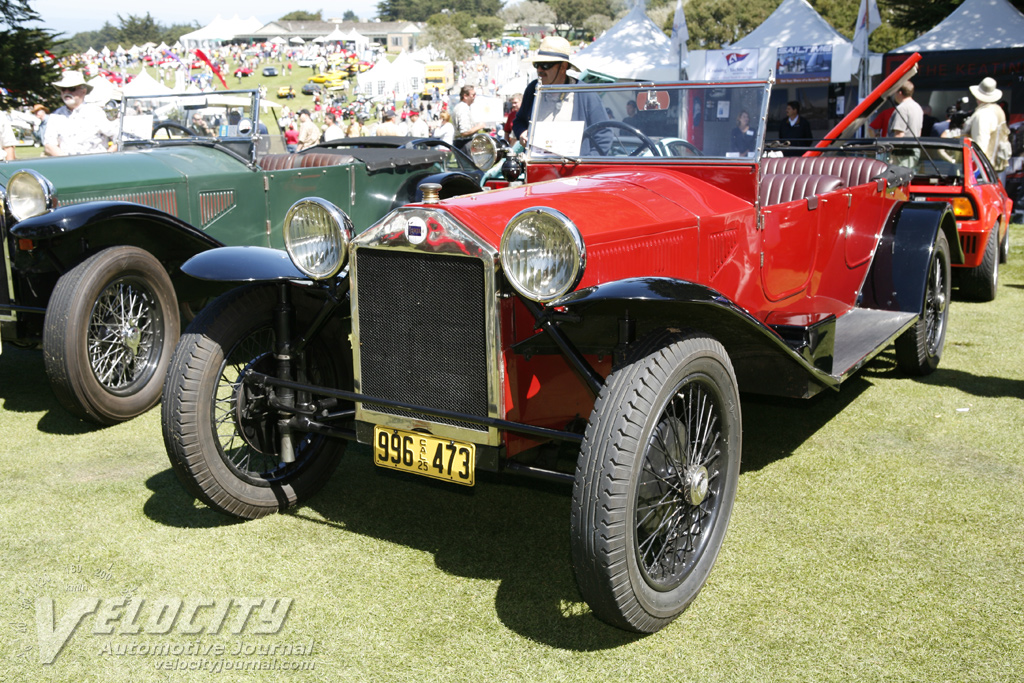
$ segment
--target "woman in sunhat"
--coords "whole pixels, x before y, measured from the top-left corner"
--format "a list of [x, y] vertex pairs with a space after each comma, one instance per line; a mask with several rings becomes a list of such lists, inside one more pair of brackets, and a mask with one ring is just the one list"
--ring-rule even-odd
[[110, 142], [117, 138], [117, 123], [108, 120], [102, 108], [95, 104], [85, 102], [86, 96], [93, 88], [85, 82], [81, 71], [65, 71], [60, 79], [52, 85], [60, 91], [64, 105], [55, 111], [48, 117], [43, 143], [46, 154], [52, 156], [62, 156], [95, 153], [108, 151]]
[[[568, 75], [569, 70], [579, 71], [570, 61], [570, 44], [565, 38], [558, 36], [545, 37], [532, 61], [539, 77], [527, 85], [523, 95], [521, 106], [512, 126], [513, 136], [525, 146], [530, 125], [538, 83], [547, 86], [577, 83], [576, 79]], [[608, 118], [607, 114], [599, 99], [591, 94], [571, 93], [545, 96], [538, 105], [537, 121], [557, 121], [584, 120], [587, 128]], [[597, 140], [596, 149], [592, 149], [591, 138], [586, 138], [581, 142], [581, 155], [601, 153], [601, 139]], [[610, 137], [609, 131], [602, 131], [598, 138]]]

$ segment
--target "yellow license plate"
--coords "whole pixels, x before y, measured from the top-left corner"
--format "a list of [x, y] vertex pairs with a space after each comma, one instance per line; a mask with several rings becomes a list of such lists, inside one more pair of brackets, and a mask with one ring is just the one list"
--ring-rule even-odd
[[377, 466], [404, 471], [473, 487], [475, 481], [475, 444], [438, 438], [424, 433], [412, 432], [375, 426], [374, 437], [374, 461]]

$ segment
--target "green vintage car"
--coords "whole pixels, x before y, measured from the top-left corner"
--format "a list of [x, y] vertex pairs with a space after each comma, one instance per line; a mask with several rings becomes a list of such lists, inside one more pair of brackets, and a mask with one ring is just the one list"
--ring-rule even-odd
[[126, 99], [121, 103], [119, 149], [111, 153], [0, 163], [0, 231], [3, 237], [3, 268], [0, 272], [0, 328], [3, 340], [25, 346], [42, 345], [48, 377], [60, 403], [77, 416], [106, 425], [132, 418], [153, 406], [159, 398], [166, 369], [185, 319], [216, 290], [181, 273], [179, 265], [197, 253], [221, 245], [254, 245], [283, 248], [282, 225], [288, 208], [299, 199], [312, 196], [327, 198], [350, 214], [355, 232], [361, 231], [396, 207], [415, 200], [423, 182], [441, 183], [447, 196], [480, 190], [480, 170], [467, 158], [447, 148], [394, 139], [349, 139], [288, 155], [279, 136], [270, 136], [258, 116], [261, 104], [257, 90]]

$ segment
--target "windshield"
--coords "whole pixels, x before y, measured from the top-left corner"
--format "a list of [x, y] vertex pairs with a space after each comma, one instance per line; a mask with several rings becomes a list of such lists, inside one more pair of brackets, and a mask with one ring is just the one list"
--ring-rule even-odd
[[[257, 91], [227, 91], [214, 93], [176, 94], [124, 97], [121, 110], [121, 141], [123, 146], [172, 140], [209, 140], [248, 150], [258, 139], [268, 143], [266, 126], [260, 124], [258, 118], [259, 96]], [[270, 102], [263, 106], [273, 106]]]
[[653, 161], [660, 159], [689, 160], [725, 159], [746, 160], [759, 158], [764, 140], [764, 126], [769, 90], [768, 82], [723, 83], [576, 85], [539, 87], [535, 99], [529, 136], [529, 160], [536, 161], [581, 157], [617, 157]]

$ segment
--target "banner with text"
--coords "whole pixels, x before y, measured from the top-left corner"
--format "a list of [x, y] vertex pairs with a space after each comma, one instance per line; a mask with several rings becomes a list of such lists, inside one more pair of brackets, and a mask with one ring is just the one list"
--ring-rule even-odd
[[831, 81], [832, 61], [832, 45], [814, 45], [812, 46], [792, 46], [778, 47], [777, 52], [776, 73], [778, 82], [801, 83], [827, 83]]

